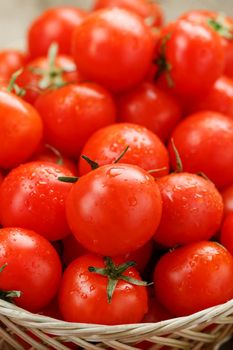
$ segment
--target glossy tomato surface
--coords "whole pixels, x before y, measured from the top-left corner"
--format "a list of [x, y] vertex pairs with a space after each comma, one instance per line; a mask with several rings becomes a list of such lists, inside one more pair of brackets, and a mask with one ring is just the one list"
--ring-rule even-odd
[[87, 17], [75, 32], [73, 43], [73, 55], [81, 73], [87, 79], [98, 83], [115, 92], [123, 91], [141, 82], [146, 75], [151, 63], [153, 54], [154, 46], [153, 36], [149, 27], [144, 23], [142, 18], [131, 12], [117, 8], [98, 10]]
[[160, 221], [162, 207], [161, 198], [158, 187], [152, 176], [142, 169], [136, 166], [123, 164], [115, 164], [103, 166], [81, 177], [78, 182], [74, 184], [67, 198], [67, 204], [66, 209], [68, 222], [72, 232], [80, 243], [89, 250], [97, 253], [109, 256], [115, 256], [127, 253], [137, 249], [151, 239]]
[[48, 305], [57, 292], [61, 277], [61, 264], [58, 256], [55, 250], [47, 240], [35, 232], [23, 229], [15, 228], [4, 228], [0, 230], [0, 266], [6, 265], [0, 276], [0, 289], [5, 291], [10, 290], [16, 290], [21, 292], [20, 298], [14, 298], [14, 302], [19, 306], [34, 313], [39, 311]]
[[12, 170], [5, 178], [2, 184], [0, 192], [1, 201], [0, 206], [0, 218], [1, 222], [4, 227], [20, 227], [34, 230], [46, 238], [51, 241], [61, 239], [68, 235], [70, 231], [67, 223], [65, 211], [65, 202], [69, 191], [72, 185], [58, 180], [58, 176], [72, 176], [73, 174], [68, 170], [58, 165], [44, 162], [30, 162], [22, 165]]
[[[104, 268], [103, 258], [92, 255], [84, 255], [73, 262], [65, 271], [62, 281], [59, 293], [59, 303], [61, 311], [65, 320], [72, 322], [76, 322], [100, 324], [113, 325], [120, 324], [135, 323], [140, 322], [147, 311], [147, 295], [146, 288], [142, 286], [137, 286], [121, 280], [117, 284], [110, 304], [107, 298], [107, 284], [108, 280], [106, 276], [101, 276], [95, 273], [89, 272], [88, 268], [92, 266], [100, 268]], [[130, 268], [124, 272], [124, 275], [140, 280], [141, 279], [136, 269]]]
[[157, 297], [164, 307], [174, 315], [179, 316], [189, 315], [209, 307], [224, 303], [233, 298], [233, 287], [232, 283], [233, 273], [233, 257], [224, 247], [214, 242], [201, 241], [177, 249], [164, 255], [155, 267], [154, 275], [155, 291]]

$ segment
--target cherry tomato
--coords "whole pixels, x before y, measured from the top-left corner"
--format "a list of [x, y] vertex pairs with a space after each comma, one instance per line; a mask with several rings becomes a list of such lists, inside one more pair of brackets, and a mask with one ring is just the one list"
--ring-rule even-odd
[[209, 110], [225, 114], [233, 119], [233, 80], [225, 76], [223, 76], [218, 79], [210, 89], [204, 94], [198, 98], [197, 98], [192, 101], [188, 101], [188, 109], [189, 113], [192, 113], [203, 110]]
[[155, 26], [158, 27], [162, 26], [164, 19], [164, 17], [161, 9], [158, 4], [149, 1], [143, 0], [96, 0], [93, 8], [94, 10], [98, 10], [104, 8], [111, 8], [115, 7], [122, 8], [135, 13], [142, 17], [145, 21], [145, 23], [151, 26]]
[[141, 82], [145, 77], [152, 61], [154, 46], [153, 36], [149, 27], [146, 26], [141, 18], [135, 14], [119, 8], [111, 8], [97, 11], [88, 16], [76, 30], [74, 35], [73, 46], [73, 55], [81, 73], [86, 79], [94, 81], [108, 88], [113, 91], [123, 91]]
[[60, 154], [60, 152], [53, 147], [47, 144], [44, 144], [39, 147], [37, 151], [32, 158], [32, 161], [51, 162], [62, 166], [69, 170], [75, 175], [77, 175], [77, 166], [75, 161], [70, 158], [67, 157]]
[[22, 52], [15, 50], [9, 49], [4, 50], [0, 51], [0, 82], [8, 82], [11, 78], [12, 74], [21, 68], [26, 64], [26, 55]]
[[[112, 164], [129, 145], [129, 148], [120, 161], [120, 162], [124, 163], [137, 165], [146, 170], [163, 169], [163, 170], [153, 173], [156, 177], [168, 174], [169, 170], [169, 162], [167, 150], [163, 144], [157, 136], [149, 130], [136, 124], [124, 123], [117, 124], [114, 124], [101, 129], [92, 135], [86, 143], [81, 153], [81, 154], [86, 156], [98, 163], [100, 165]], [[86, 174], [87, 172], [92, 171], [90, 165], [82, 158], [80, 158], [79, 167], [79, 171], [80, 175]]]
[[26, 93], [23, 97], [28, 103], [34, 104], [39, 95], [44, 91], [52, 87], [54, 88], [59, 87], [68, 83], [74, 83], [80, 81], [81, 78], [77, 70], [76, 66], [72, 57], [63, 55], [58, 55], [55, 60], [55, 66], [51, 68], [49, 61], [47, 57], [41, 57], [34, 60], [28, 63], [21, 74], [17, 79], [16, 82], [18, 86], [24, 89]]
[[[231, 185], [233, 182], [233, 120], [224, 115], [214, 112], [203, 111], [190, 116], [181, 122], [175, 129], [172, 135], [173, 140], [182, 160], [184, 170], [192, 173], [202, 172], [212, 180], [219, 189]], [[176, 161], [174, 151], [170, 142], [169, 151], [172, 165], [174, 170], [176, 166]]]
[[1, 141], [0, 156], [0, 167], [5, 169], [14, 167], [21, 163], [26, 161], [33, 154], [40, 142], [42, 137], [42, 122], [40, 117], [36, 110], [31, 106], [16, 96], [0, 89], [0, 137]]
[[133, 251], [144, 245], [147, 241], [151, 239], [160, 221], [162, 207], [161, 198], [158, 187], [152, 176], [142, 169], [136, 166], [123, 164], [115, 164], [103, 166], [81, 177], [77, 183], [72, 186], [67, 198], [67, 218], [72, 232], [80, 243], [89, 250], [102, 255], [116, 256]]
[[217, 33], [220, 37], [222, 46], [224, 50], [225, 62], [225, 68], [224, 73], [231, 78], [233, 78], [233, 68], [232, 64], [233, 56], [233, 19], [220, 13], [212, 11], [206, 10], [192, 10], [183, 14], [180, 18], [187, 20], [197, 23], [206, 25]]
[[45, 135], [46, 141], [63, 153], [71, 157], [78, 158], [82, 148], [89, 137], [97, 130], [109, 124], [114, 123], [116, 116], [115, 104], [111, 96], [105, 89], [98, 85], [93, 83], [84, 83], [75, 85], [68, 85], [57, 90], [49, 91], [38, 98], [35, 105], [41, 116], [44, 123]]
[[4, 227], [20, 227], [34, 230], [49, 240], [55, 240], [62, 239], [70, 233], [66, 219], [65, 208], [65, 201], [68, 193], [72, 185], [58, 181], [58, 177], [73, 176], [70, 171], [58, 165], [44, 162], [30, 162], [22, 165], [12, 170], [5, 178], [1, 186], [0, 193], [1, 200], [0, 205], [0, 214], [1, 222]]
[[61, 275], [61, 266], [60, 261], [56, 252], [49, 242], [44, 238], [36, 233], [25, 229], [11, 228], [0, 229], [0, 266], [6, 265], [0, 276], [0, 289], [5, 291], [16, 290], [21, 292], [21, 297], [14, 298], [14, 302], [19, 306], [25, 309], [33, 312], [37, 312], [46, 307], [55, 295], [59, 286]]
[[[61, 311], [65, 320], [72, 322], [76, 322], [100, 324], [112, 325], [119, 324], [135, 323], [140, 322], [147, 311], [147, 295], [145, 287], [133, 285], [126, 281], [119, 280], [113, 294], [111, 302], [108, 302], [107, 295], [107, 286], [108, 278], [89, 271], [88, 268], [92, 266], [99, 268], [104, 268], [103, 258], [89, 254], [81, 257], [77, 259], [65, 270], [61, 284], [59, 295], [59, 303]], [[131, 267], [122, 274], [141, 281], [141, 279], [136, 269]]]
[[81, 24], [86, 15], [85, 12], [75, 7], [68, 7], [63, 7], [51, 8], [42, 13], [40, 16], [35, 19], [29, 28], [28, 33], [28, 47], [29, 53], [31, 58], [34, 58], [46, 55], [49, 47], [53, 42], [57, 42], [59, 46], [59, 54], [71, 54], [71, 42], [73, 33], [75, 28]]
[[230, 186], [224, 189], [221, 193], [223, 199], [224, 207], [224, 216], [226, 216], [232, 212], [233, 212], [233, 185]]
[[161, 70], [163, 71], [163, 77], [166, 85], [170, 86], [170, 90], [182, 96], [194, 96], [201, 95], [212, 86], [215, 81], [222, 75], [224, 68], [224, 52], [221, 44], [221, 40], [217, 33], [207, 27], [207, 26], [183, 20], [179, 20], [170, 24], [164, 29], [161, 36], [160, 55], [157, 61]]
[[181, 106], [177, 100], [173, 96], [166, 93], [153, 84], [149, 83], [143, 83], [134, 89], [122, 95], [118, 100], [118, 112], [120, 121], [142, 125], [152, 131], [160, 137], [162, 141], [166, 142], [175, 126], [180, 121], [182, 114]]
[[194, 174], [184, 173], [174, 173], [156, 180], [160, 190], [163, 204], [162, 217], [158, 228], [154, 237], [157, 242], [167, 247], [173, 247], [177, 245], [182, 245], [202, 240], [209, 240], [216, 233], [220, 226], [223, 214], [223, 203], [222, 198], [212, 182]]
[[225, 246], [233, 256], [233, 215], [231, 212], [225, 219], [221, 230], [220, 239], [221, 244]]
[[155, 292], [158, 299], [165, 308], [174, 315], [179, 316], [183, 316], [191, 314], [209, 307], [224, 303], [233, 298], [233, 286], [232, 282], [233, 276], [233, 257], [224, 247], [214, 242], [201, 241], [177, 249], [164, 255], [155, 267], [154, 276], [154, 280]]

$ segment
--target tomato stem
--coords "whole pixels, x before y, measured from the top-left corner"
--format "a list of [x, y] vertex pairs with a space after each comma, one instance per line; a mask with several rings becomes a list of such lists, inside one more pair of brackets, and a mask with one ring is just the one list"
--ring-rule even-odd
[[171, 68], [172, 68], [171, 64], [167, 61], [166, 54], [166, 46], [168, 39], [169, 41], [171, 37], [171, 33], [168, 33], [167, 35], [163, 37], [160, 48], [159, 56], [158, 57], [155, 61], [158, 67], [158, 69], [155, 75], [154, 79], [155, 81], [160, 77], [163, 72], [165, 72], [165, 76], [168, 86], [168, 87], [172, 88], [174, 86], [174, 82], [170, 74]]
[[118, 163], [123, 157], [125, 155], [129, 148], [129, 146], [128, 144], [120, 155], [113, 163], [114, 164]]
[[131, 284], [139, 286], [147, 286], [152, 284], [147, 282], [135, 279], [129, 276], [124, 275], [124, 273], [127, 269], [136, 265], [135, 261], [131, 261], [118, 265], [116, 265], [110, 257], [104, 257], [105, 268], [98, 268], [91, 266], [88, 269], [89, 272], [96, 273], [100, 275], [104, 276], [108, 278], [107, 289], [107, 297], [108, 303], [111, 303], [112, 298], [116, 287], [119, 281], [119, 280], [123, 280]]
[[[14, 290], [8, 291], [6, 291], [0, 290], [0, 299], [3, 300], [10, 302], [13, 302], [12, 298], [17, 298], [21, 296], [21, 292], [19, 291]], [[2, 273], [4, 271], [8, 264], [6, 263], [0, 267], [0, 273]]]
[[175, 172], [178, 173], [183, 172], [183, 166], [181, 158], [177, 149], [174, 142], [174, 140], [172, 137], [171, 142], [172, 148], [175, 154], [176, 162], [176, 167]]
[[22, 74], [23, 70], [22, 68], [16, 71], [16, 72], [12, 74], [10, 81], [7, 87], [7, 91], [10, 92], [15, 91], [16, 95], [20, 97], [24, 96], [26, 92], [25, 89], [19, 87], [16, 83], [17, 78]]
[[232, 29], [230, 25], [223, 14], [221, 14], [215, 19], [211, 18], [207, 19], [207, 23], [209, 27], [218, 33], [218, 34], [226, 39], [231, 40], [233, 40], [233, 36]]
[[151, 174], [156, 173], [167, 170], [167, 167], [163, 167], [161, 168], [148, 170], [148, 173]]
[[85, 155], [81, 155], [81, 159], [82, 158], [90, 165], [92, 170], [94, 170], [98, 168], [99, 168], [99, 164], [91, 159], [87, 156]]
[[79, 179], [79, 177], [73, 176], [70, 177], [66, 176], [68, 177], [64, 176], [64, 177], [62, 176], [57, 178], [59, 179], [58, 180], [62, 182], [71, 183], [76, 183]]

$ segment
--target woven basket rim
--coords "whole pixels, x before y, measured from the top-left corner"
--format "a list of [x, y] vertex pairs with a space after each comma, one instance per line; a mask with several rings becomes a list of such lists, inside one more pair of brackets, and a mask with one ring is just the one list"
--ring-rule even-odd
[[199, 324], [204, 322], [209, 323], [213, 323], [213, 319], [219, 316], [220, 314], [226, 317], [233, 312], [233, 298], [225, 303], [205, 309], [190, 315], [180, 317], [176, 317], [166, 320], [153, 323], [138, 323], [130, 324], [112, 325], [108, 325], [85, 323], [71, 322], [60, 320], [50, 317], [44, 315], [36, 314], [32, 313], [4, 300], [0, 300], [0, 314], [17, 320], [22, 319], [32, 322], [42, 324], [40, 323], [45, 323], [49, 326], [57, 326], [72, 329], [72, 328], [79, 329], [91, 329], [95, 328], [98, 333], [102, 331], [106, 332], [106, 328], [107, 329], [113, 332], [115, 331], [120, 332], [118, 331], [132, 330], [136, 328], [143, 329], [145, 328], [153, 330], [154, 325], [155, 326], [163, 328], [170, 325], [175, 326], [175, 325], [179, 326], [181, 324], [191, 324], [190, 326], [191, 328], [195, 320], [195, 326]]

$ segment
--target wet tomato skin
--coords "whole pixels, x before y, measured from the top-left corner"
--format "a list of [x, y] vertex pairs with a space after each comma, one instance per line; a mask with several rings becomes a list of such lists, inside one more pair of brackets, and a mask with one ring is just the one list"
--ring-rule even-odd
[[125, 164], [116, 164], [103, 166], [81, 177], [77, 183], [73, 185], [67, 198], [66, 209], [68, 221], [71, 231], [82, 245], [89, 250], [96, 253], [108, 256], [116, 256], [128, 253], [137, 249], [151, 239], [159, 223], [162, 207], [161, 199], [158, 187], [152, 176], [142, 169], [136, 166]]
[[34, 230], [49, 240], [53, 241], [64, 238], [70, 233], [66, 218], [65, 209], [65, 203], [67, 196], [72, 184], [62, 182], [58, 180], [58, 176], [72, 176], [73, 174], [67, 169], [53, 163], [39, 162], [31, 162], [22, 165], [12, 170], [5, 178], [1, 186], [0, 193], [1, 200], [0, 207], [0, 214], [1, 222], [4, 227], [20, 227]]
[[203, 240], [207, 240], [214, 236], [221, 224], [223, 213], [223, 202], [220, 194], [212, 182], [198, 175], [180, 172], [182, 173], [174, 173], [163, 177], [157, 180], [162, 199], [163, 205], [162, 217], [158, 228], [155, 234], [154, 238], [156, 242], [166, 247], [173, 247]]
[[154, 279], [155, 293], [160, 303], [170, 312], [176, 316], [182, 316], [189, 315], [209, 307], [224, 303], [233, 298], [233, 287], [232, 283], [233, 273], [233, 257], [224, 247], [217, 243], [204, 241], [190, 244], [165, 254], [160, 260], [156, 266], [154, 272]]
[[36, 312], [40, 311], [49, 304], [57, 292], [61, 277], [61, 264], [58, 256], [55, 250], [48, 241], [36, 232], [20, 228], [2, 228], [0, 231], [0, 266], [7, 264], [1, 274], [0, 285], [0, 290], [17, 290], [22, 292], [21, 297], [13, 299], [16, 305], [32, 312]]
[[[88, 267], [91, 266], [102, 268], [104, 267], [103, 258], [91, 254], [82, 256], [71, 263], [64, 273], [59, 293], [59, 303], [61, 311], [65, 320], [72, 322], [77, 322], [112, 325], [132, 323], [136, 323], [141, 321], [148, 308], [147, 301], [147, 295], [146, 288], [141, 286], [136, 286], [124, 281], [120, 280], [117, 285], [112, 298], [111, 303], [108, 303], [107, 296], [107, 277], [96, 274], [88, 271]], [[141, 280], [141, 279], [136, 269], [130, 268], [123, 274]], [[127, 309], [125, 306], [127, 303]]]

